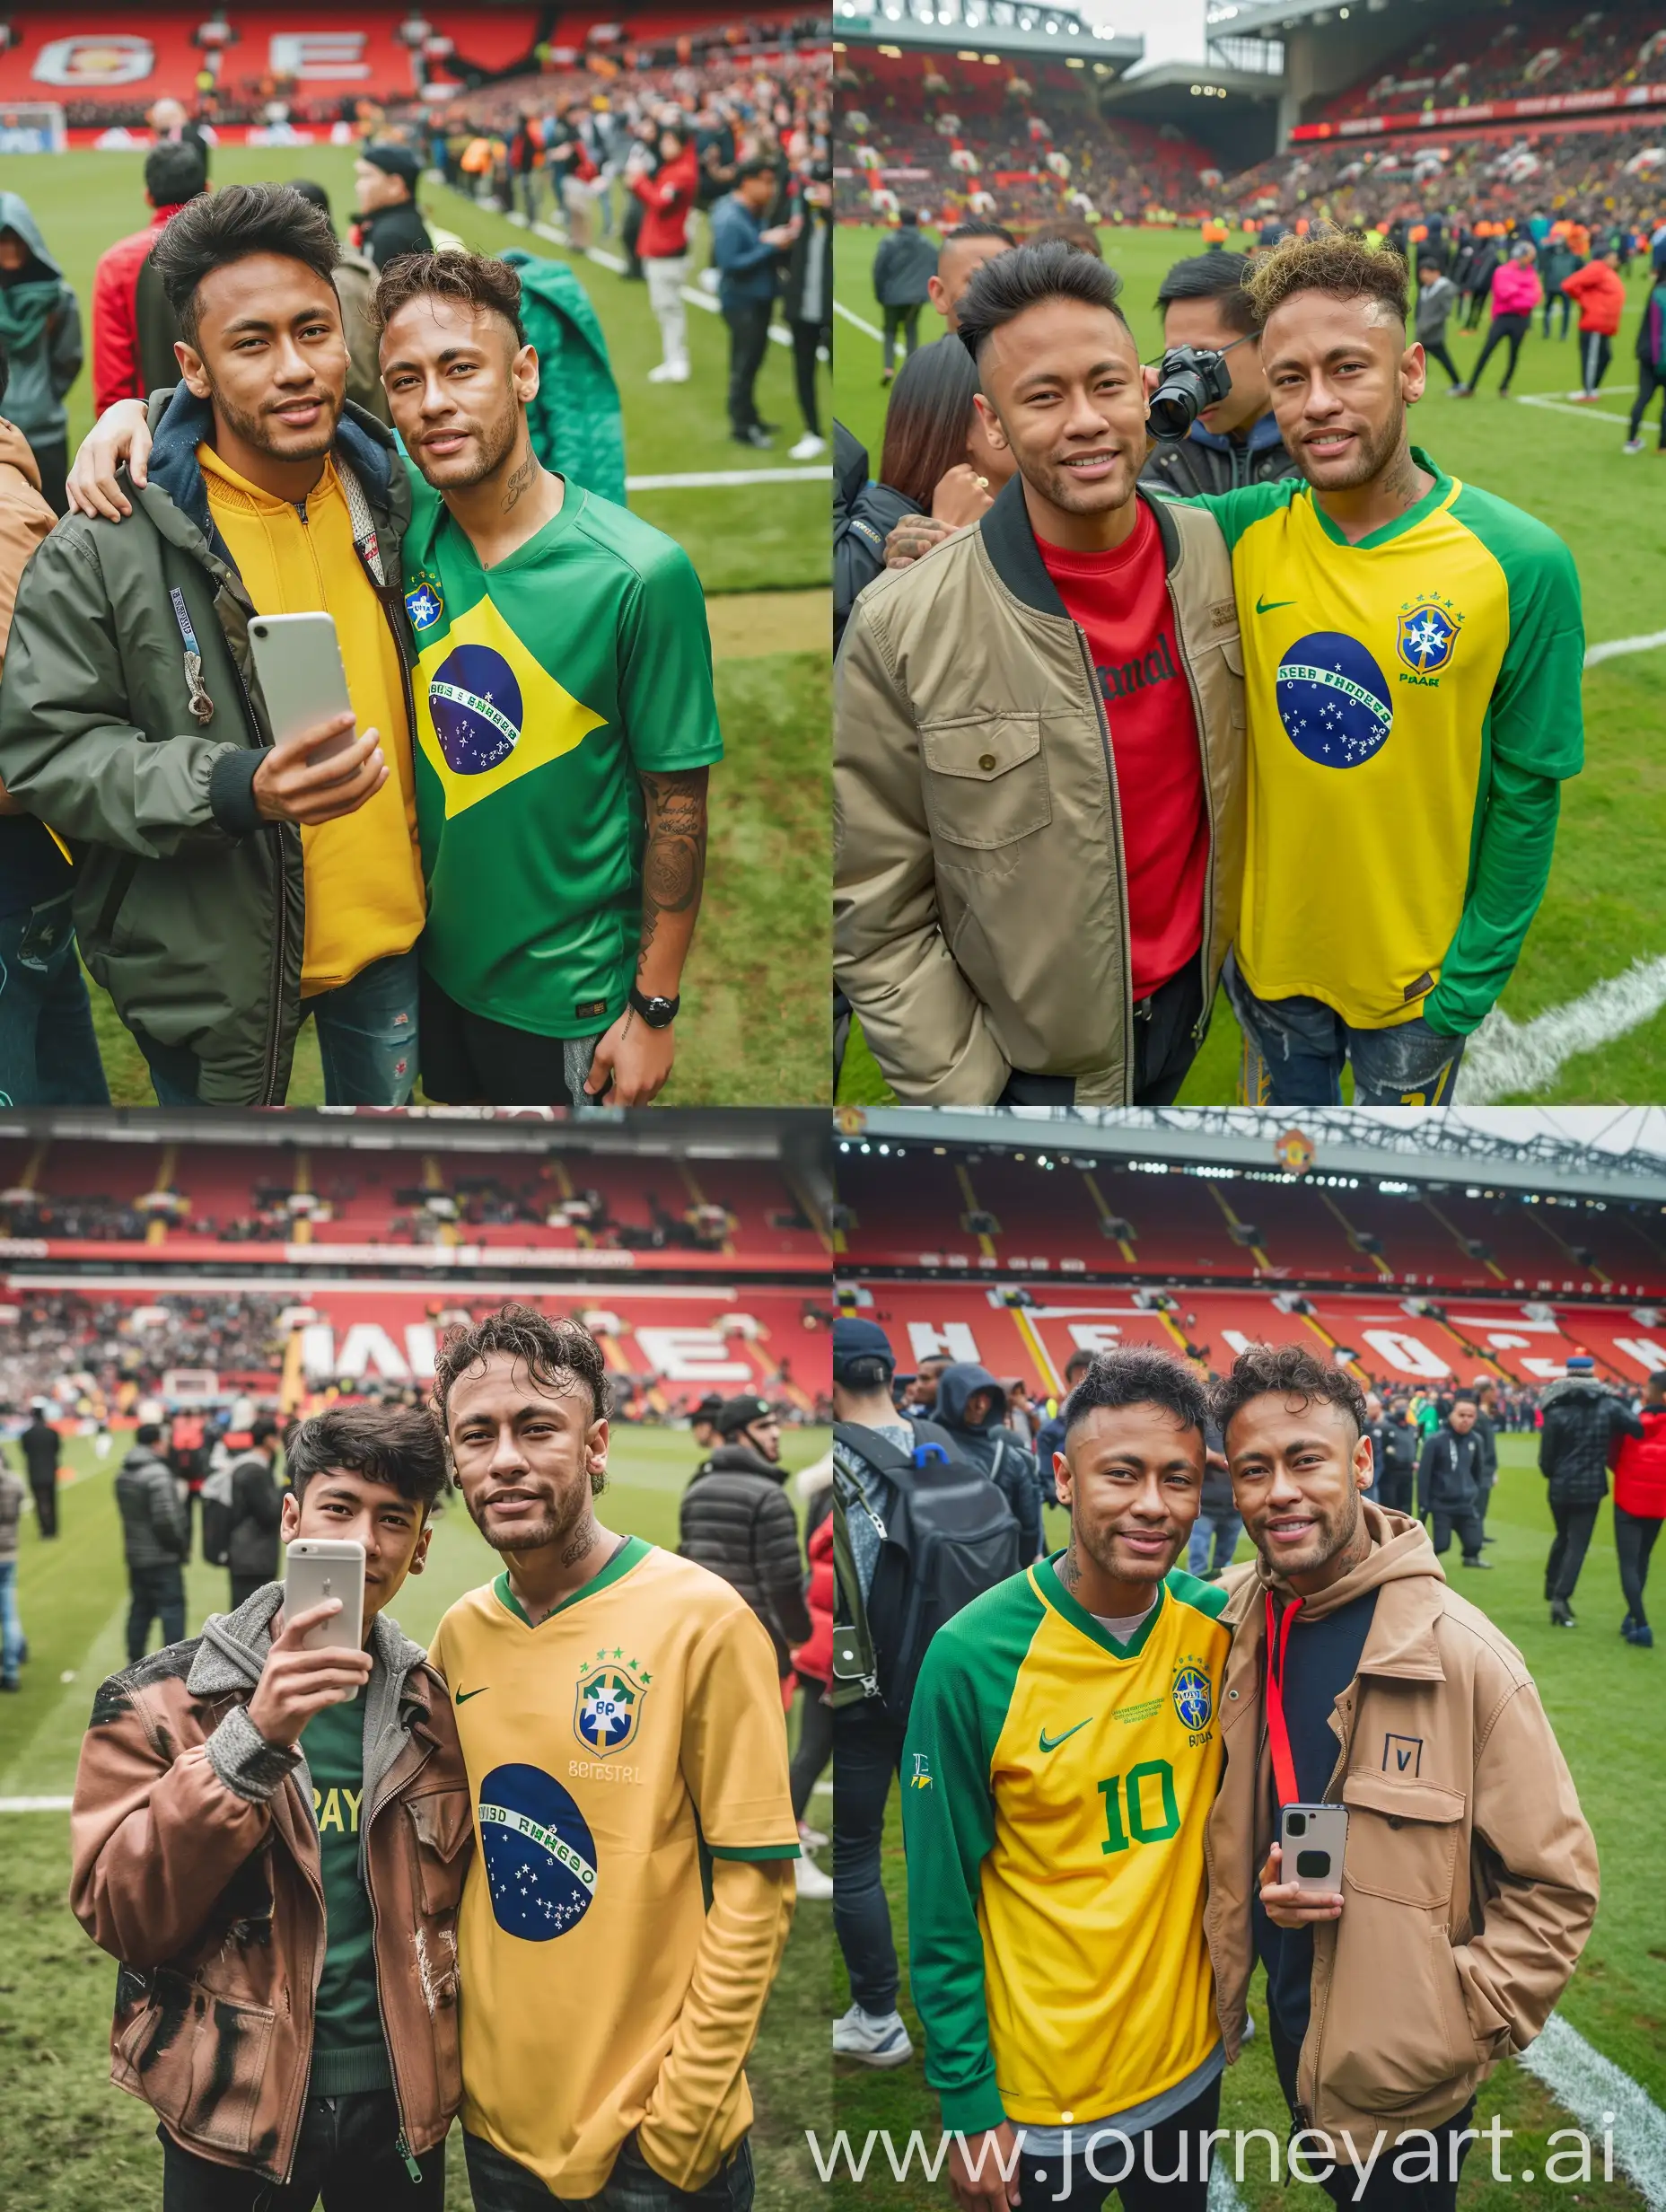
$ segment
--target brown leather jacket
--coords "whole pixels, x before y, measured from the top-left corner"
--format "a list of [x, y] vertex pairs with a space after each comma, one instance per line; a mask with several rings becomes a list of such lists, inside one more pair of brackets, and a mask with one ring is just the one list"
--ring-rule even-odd
[[[1305, 1608], [1326, 1613], [1375, 1587], [1378, 1600], [1355, 1681], [1338, 1697], [1331, 1724], [1339, 1751], [1324, 1799], [1348, 1808], [1340, 1919], [1314, 1928], [1311, 2018], [1298, 2064], [1299, 2122], [1368, 2150], [1377, 2133], [1437, 2128], [1460, 2110], [1498, 2060], [1535, 2040], [1570, 1979], [1594, 1918], [1598, 1895], [1597, 1852], [1565, 1760], [1521, 1656], [1485, 1614], [1449, 1588], [1425, 1532], [1415, 1520], [1364, 1504], [1374, 1548], [1365, 1560]], [[1237, 1570], [1223, 1621], [1234, 1630], [1219, 1701], [1225, 1767], [1205, 1839], [1209, 1885], [1205, 1918], [1228, 2059], [1238, 2057], [1254, 1957], [1250, 1903], [1272, 1840], [1271, 1767], [1264, 1717], [1266, 1569]]]
[[[148, 1656], [101, 1686], [82, 1750], [72, 1814], [72, 1908], [92, 1939], [120, 1962], [112, 2034], [112, 2080], [149, 2103], [178, 2143], [205, 2158], [288, 2181], [311, 2060], [314, 1999], [325, 1948], [325, 1913], [310, 1781], [301, 1755], [266, 1744], [246, 1715], [283, 1587], [273, 1582], [196, 1637]], [[362, 1863], [374, 1912], [377, 1987], [406, 2145], [418, 2155], [443, 2142], [460, 2100], [455, 1918], [473, 1839], [466, 1771], [444, 1685], [392, 1621], [380, 1615], [373, 1631], [373, 1666], [366, 1705]]]

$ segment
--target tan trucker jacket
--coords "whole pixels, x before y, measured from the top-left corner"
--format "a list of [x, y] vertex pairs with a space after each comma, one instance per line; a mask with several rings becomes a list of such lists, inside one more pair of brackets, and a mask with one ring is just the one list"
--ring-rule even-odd
[[[877, 577], [856, 601], [838, 655], [835, 715], [835, 971], [886, 1078], [904, 1102], [959, 1106], [995, 1102], [1013, 1070], [1074, 1077], [1076, 1103], [1131, 1103], [1134, 1066], [1123, 817], [1141, 795], [1118, 787], [1108, 716], [1084, 633], [1069, 617], [1038, 550], [1017, 477], [976, 527], [956, 534], [912, 566]], [[1245, 738], [1242, 655], [1229, 553], [1216, 522], [1206, 512], [1152, 499], [1203, 760], [1211, 847], [1205, 906], [1202, 1036], [1238, 915], [1244, 842]]]

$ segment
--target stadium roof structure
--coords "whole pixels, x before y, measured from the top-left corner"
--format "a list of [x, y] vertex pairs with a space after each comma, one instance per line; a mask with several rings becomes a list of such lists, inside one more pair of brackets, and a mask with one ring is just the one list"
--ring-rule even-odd
[[1034, 59], [1075, 59], [1103, 63], [1118, 75], [1136, 64], [1144, 55], [1144, 38], [1118, 32], [1111, 24], [1087, 21], [1077, 8], [1042, 4], [1039, 0], [833, 0], [832, 24], [835, 41], [863, 44], [884, 43], [961, 54], [972, 49]]
[[1290, 1132], [1299, 1132], [1312, 1146], [1311, 1173], [1468, 1186], [1482, 1181], [1491, 1190], [1550, 1193], [1586, 1200], [1666, 1204], [1666, 1155], [1641, 1149], [1612, 1150], [1546, 1129], [1519, 1139], [1508, 1138], [1452, 1108], [1421, 1116], [1377, 1115], [1345, 1108], [1276, 1110], [1237, 1108], [1135, 1109], [1043, 1108], [876, 1109], [842, 1111], [837, 1125], [845, 1143], [957, 1146], [1112, 1158], [1276, 1172], [1281, 1163], [1274, 1146]]

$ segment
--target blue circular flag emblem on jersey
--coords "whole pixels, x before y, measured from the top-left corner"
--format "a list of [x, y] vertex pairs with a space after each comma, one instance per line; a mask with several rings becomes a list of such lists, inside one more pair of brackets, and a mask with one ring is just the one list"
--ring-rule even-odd
[[520, 740], [523, 707], [520, 686], [506, 659], [491, 646], [465, 643], [446, 655], [432, 677], [429, 698], [434, 726], [446, 763], [458, 775], [483, 774], [506, 759]]
[[481, 1786], [478, 1807], [481, 1841], [494, 1916], [504, 1931], [532, 1942], [548, 1941], [580, 1921], [593, 1899], [598, 1880], [592, 1836], [573, 1797], [550, 1774], [530, 1765], [508, 1764], [492, 1770]]
[[1207, 1725], [1213, 1708], [1212, 1686], [1208, 1673], [1199, 1667], [1188, 1663], [1181, 1667], [1174, 1678], [1171, 1693], [1177, 1717], [1188, 1731], [1195, 1733]]
[[1358, 640], [1344, 633], [1311, 633], [1287, 648], [1277, 672], [1276, 688], [1279, 715], [1290, 741], [1303, 756], [1318, 765], [1339, 768], [1353, 768], [1372, 758], [1390, 737], [1394, 710], [1388, 683], [1372, 655]]

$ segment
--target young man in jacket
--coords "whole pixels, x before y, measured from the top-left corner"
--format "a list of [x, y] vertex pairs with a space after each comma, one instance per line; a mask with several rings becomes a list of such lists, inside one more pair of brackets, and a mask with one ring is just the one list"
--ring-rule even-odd
[[270, 1581], [236, 1610], [101, 1686], [82, 1750], [72, 1815], [72, 1907], [91, 1937], [120, 1962], [112, 2032], [112, 2078], [157, 2112], [167, 2212], [251, 2212], [315, 2204], [401, 2205], [429, 2212], [444, 2203], [444, 2139], [460, 2096], [455, 1917], [471, 1845], [466, 1777], [446, 1688], [385, 1610], [426, 1558], [431, 1509], [448, 1483], [444, 1449], [430, 1418], [410, 1409], [338, 1408], [300, 1426], [291, 1445], [282, 1536], [355, 1540], [366, 1553], [361, 1646], [308, 1649], [306, 1637], [341, 1608], [336, 1599], [286, 1619], [283, 1584]]
[[44, 1539], [55, 1539], [58, 1532], [58, 1475], [62, 1459], [62, 1444], [57, 1429], [48, 1418], [48, 1407], [45, 1400], [34, 1401], [30, 1420], [18, 1439], [31, 1492], [34, 1500], [39, 1534]]
[[882, 320], [882, 384], [890, 384], [896, 372], [896, 347], [899, 332], [903, 337], [905, 358], [917, 347], [920, 313], [930, 296], [930, 285], [938, 269], [938, 250], [920, 229], [918, 211], [906, 207], [899, 212], [898, 228], [886, 233], [874, 254], [871, 280]]
[[162, 1429], [154, 1423], [141, 1425], [116, 1477], [114, 1489], [123, 1527], [124, 1552], [130, 1592], [127, 1639], [129, 1664], [136, 1664], [145, 1652], [152, 1620], [160, 1620], [163, 1646], [174, 1646], [184, 1637], [185, 1602], [182, 1566], [189, 1547], [189, 1513], [180, 1486], [161, 1453]]
[[797, 1519], [785, 1488], [789, 1471], [782, 1466], [779, 1421], [766, 1400], [750, 1394], [726, 1400], [716, 1416], [717, 1446], [694, 1472], [680, 1506], [680, 1555], [722, 1576], [744, 1597], [769, 1635], [784, 1685], [792, 1673], [791, 1650], [811, 1632]]
[[555, 2198], [601, 2212], [750, 2212], [751, 2103], [744, 2069], [787, 1937], [799, 1856], [776, 1668], [768, 1639], [741, 1594], [702, 1567], [601, 1526], [594, 1507], [608, 1471], [609, 1392], [600, 1347], [579, 1324], [512, 1305], [446, 1342], [436, 1366], [435, 1401], [468, 1510], [504, 1572], [450, 1608], [431, 1652], [452, 1690], [481, 1843], [460, 1914], [460, 1974], [468, 1995], [462, 2120], [475, 2212], [546, 2212]]
[[1284, 443], [1261, 365], [1259, 334], [1244, 283], [1250, 257], [1218, 249], [1178, 261], [1166, 273], [1156, 297], [1162, 318], [1164, 351], [1187, 347], [1223, 353], [1230, 381], [1227, 395], [1198, 415], [1183, 438], [1160, 438], [1142, 474], [1144, 483], [1181, 495], [1225, 491], [1248, 482], [1274, 481], [1297, 473], [1297, 463]]
[[[153, 252], [183, 328], [180, 386], [151, 400], [148, 481], [66, 522], [31, 564], [19, 594], [0, 706], [0, 782], [77, 852], [75, 912], [83, 955], [144, 1051], [163, 1104], [281, 1105], [302, 1019], [314, 1014], [330, 1102], [400, 1105], [416, 1075], [416, 938], [425, 917], [411, 768], [412, 706], [398, 557], [410, 497], [390, 432], [345, 401], [347, 353], [331, 276], [338, 249], [322, 214], [285, 187], [240, 186], [191, 201], [166, 227]], [[276, 746], [248, 640], [253, 616], [321, 609], [334, 616], [353, 711]], [[346, 734], [346, 750], [314, 762], [317, 747]]]
[[1149, 497], [1137, 485], [1149, 447], [1138, 349], [1118, 305], [1118, 279], [1095, 258], [1055, 242], [998, 254], [978, 268], [959, 303], [960, 334], [980, 370], [978, 406], [991, 440], [1012, 452], [1017, 471], [979, 523], [868, 586], [846, 628], [837, 668], [835, 968], [885, 1076], [903, 1099], [920, 1103], [1162, 1103], [1173, 1101], [1204, 1034], [1239, 905], [1243, 835], [1242, 654], [1229, 554], [1213, 517]]
[[1449, 377], [1449, 387], [1454, 387], [1462, 380], [1445, 342], [1448, 319], [1460, 296], [1456, 286], [1436, 260], [1420, 258], [1416, 268], [1417, 291], [1416, 305], [1415, 335], [1427, 357], [1438, 361]]
[[1608, 1464], [1611, 1446], [1618, 1436], [1644, 1437], [1644, 1425], [1618, 1395], [1596, 1378], [1594, 1359], [1581, 1353], [1568, 1357], [1565, 1379], [1552, 1382], [1541, 1394], [1542, 1420], [1537, 1462], [1548, 1482], [1548, 1502], [1556, 1530], [1546, 1568], [1545, 1594], [1553, 1625], [1568, 1628], [1577, 1625], [1570, 1605], [1602, 1501], [1608, 1493]]
[[767, 450], [771, 443], [770, 428], [758, 415], [753, 388], [765, 358], [782, 253], [792, 244], [789, 226], [766, 227], [765, 217], [778, 196], [778, 179], [775, 162], [759, 155], [741, 163], [732, 189], [716, 203], [711, 212], [713, 266], [719, 271], [719, 303], [730, 333], [731, 351], [728, 402], [732, 442]]
[[[936, 1375], [931, 1410], [932, 1418], [952, 1437], [960, 1456], [989, 1477], [1009, 1503], [1018, 1524], [1020, 1565], [1029, 1565], [1042, 1550], [1041, 1486], [1036, 1455], [1005, 1426], [1006, 1394], [993, 1373], [975, 1363], [956, 1362], [943, 1366]], [[1051, 1464], [1047, 1470], [1047, 1501], [1055, 1496]]]
[[433, 251], [433, 241], [416, 202], [416, 190], [422, 173], [421, 158], [414, 148], [394, 141], [379, 141], [364, 146], [355, 162], [355, 196], [359, 215], [356, 242], [380, 273], [399, 255]]
[[[1596, 1912], [1597, 1853], [1565, 1764], [1522, 1659], [1485, 1614], [1450, 1590], [1420, 1526], [1361, 1499], [1368, 1471], [1362, 1393], [1345, 1370], [1288, 1345], [1248, 1349], [1214, 1394], [1238, 1503], [1258, 1557], [1221, 1616], [1233, 1636], [1218, 1703], [1225, 1768], [1208, 1825], [1209, 1892], [1204, 1916], [1229, 2060], [1240, 2054], [1248, 1986], [1258, 1957], [1266, 1964], [1272, 2048], [1282, 2089], [1319, 2173], [1332, 2201], [1383, 2212], [1452, 2212], [1478, 2088], [1497, 2061], [1532, 2042], [1567, 1985]], [[1277, 1838], [1283, 1806], [1325, 1801], [1348, 1809], [1340, 1889], [1301, 1890], [1286, 1878]]]
[[1666, 1514], [1666, 1370], [1649, 1375], [1638, 1416], [1644, 1433], [1642, 1438], [1617, 1437], [1614, 1462], [1614, 1529], [1621, 1585], [1627, 1607], [1620, 1632], [1627, 1641], [1652, 1649], [1653, 1633], [1643, 1604], [1651, 1557]]
[[1410, 1514], [1414, 1513], [1416, 1472], [1422, 1445], [1418, 1429], [1409, 1416], [1407, 1400], [1399, 1397], [1393, 1400], [1381, 1424], [1381, 1462], [1375, 1475], [1376, 1501], [1383, 1509]]
[[1495, 1385], [1489, 1377], [1477, 1377], [1474, 1387], [1477, 1415], [1474, 1432], [1478, 1443], [1477, 1492], [1477, 1511], [1482, 1525], [1482, 1543], [1490, 1543], [1495, 1540], [1486, 1533], [1485, 1526], [1492, 1493], [1498, 1481], [1498, 1459], [1497, 1438], [1500, 1418]]
[[274, 1473], [279, 1433], [277, 1422], [264, 1415], [252, 1425], [249, 1451], [235, 1462], [230, 1472], [230, 1515], [227, 1558], [230, 1576], [232, 1611], [236, 1611], [255, 1592], [277, 1576], [283, 1499]]
[[180, 207], [208, 189], [203, 146], [188, 141], [170, 140], [154, 146], [146, 156], [144, 170], [145, 192], [153, 212], [147, 227], [113, 243], [101, 256], [95, 268], [91, 306], [93, 401], [95, 413], [125, 398], [145, 401], [153, 389], [173, 386], [179, 373], [172, 347], [181, 335], [177, 321], [147, 267], [161, 229]]
[[1479, 1556], [1483, 1537], [1482, 1444], [1477, 1430], [1477, 1407], [1472, 1398], [1459, 1398], [1453, 1402], [1442, 1424], [1425, 1440], [1417, 1471], [1417, 1516], [1426, 1523], [1433, 1520], [1433, 1549], [1437, 1556], [1447, 1553], [1455, 1529], [1460, 1540], [1463, 1567], [1480, 1569], [1491, 1566]]

